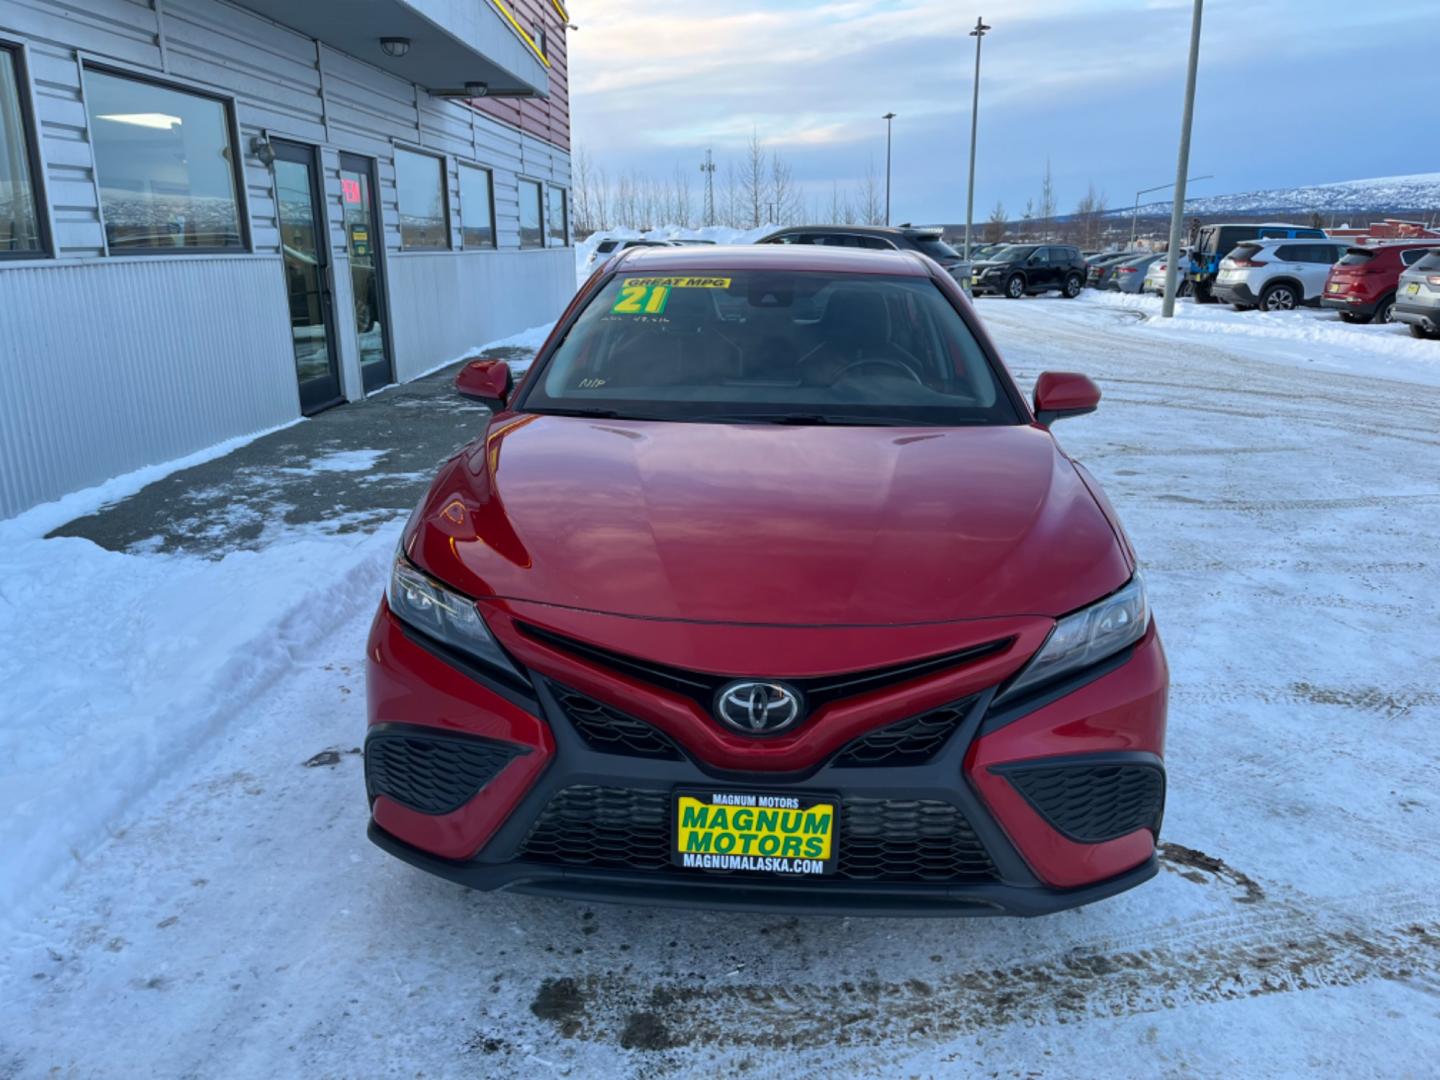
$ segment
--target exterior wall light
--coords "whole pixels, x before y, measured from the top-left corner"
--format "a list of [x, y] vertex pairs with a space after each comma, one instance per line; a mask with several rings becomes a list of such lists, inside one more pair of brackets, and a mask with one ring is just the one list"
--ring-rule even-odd
[[396, 58], [404, 57], [410, 51], [411, 39], [404, 37], [382, 37], [379, 44], [386, 55]]
[[465, 84], [465, 92], [468, 97], [475, 98], [481, 98], [486, 97], [489, 93], [489, 88], [488, 83], [480, 81], [467, 81]]
[[271, 167], [276, 159], [276, 151], [265, 135], [257, 135], [250, 141], [250, 149], [252, 154], [261, 164], [267, 168]]

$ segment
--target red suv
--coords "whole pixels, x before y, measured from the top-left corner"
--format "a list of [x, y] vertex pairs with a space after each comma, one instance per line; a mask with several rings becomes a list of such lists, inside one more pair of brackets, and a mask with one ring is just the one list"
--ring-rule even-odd
[[1391, 323], [1399, 276], [1435, 246], [1432, 240], [1424, 243], [1399, 243], [1373, 247], [1363, 246], [1352, 247], [1330, 270], [1321, 298], [1323, 307], [1339, 310], [1342, 321]]
[[1100, 391], [1081, 374], [1041, 374], [1031, 407], [1020, 394], [957, 282], [918, 254], [761, 244], [742, 248], [636, 249], [611, 258], [577, 295], [517, 390], [503, 361], [468, 364], [456, 386], [495, 410], [484, 432], [446, 462], [407, 526], [369, 640], [366, 769], [373, 841], [414, 866], [471, 886], [616, 902], [863, 913], [1041, 914], [1102, 899], [1153, 877], [1165, 794], [1166, 662], [1129, 541], [1094, 478], [1061, 450], [1048, 429], [1055, 420], [1094, 411]]

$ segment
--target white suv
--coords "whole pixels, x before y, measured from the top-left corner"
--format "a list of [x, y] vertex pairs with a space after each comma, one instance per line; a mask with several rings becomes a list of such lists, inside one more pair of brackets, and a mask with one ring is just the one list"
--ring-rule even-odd
[[1291, 310], [1302, 304], [1316, 304], [1321, 297], [1330, 268], [1347, 252], [1347, 242], [1329, 239], [1295, 238], [1291, 239], [1255, 239], [1238, 244], [1220, 263], [1213, 289], [1214, 297], [1239, 309], [1258, 307], [1263, 310]]

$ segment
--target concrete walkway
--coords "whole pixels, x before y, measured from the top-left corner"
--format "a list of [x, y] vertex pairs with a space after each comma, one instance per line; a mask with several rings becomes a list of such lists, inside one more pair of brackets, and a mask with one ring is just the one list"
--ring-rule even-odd
[[[488, 410], [455, 394], [452, 384], [458, 363], [417, 381], [392, 387], [362, 401], [344, 405], [257, 440], [222, 457], [173, 474], [120, 501], [56, 529], [50, 536], [81, 536], [113, 551], [176, 552], [218, 558], [232, 551], [258, 549], [297, 531], [336, 533], [367, 531], [410, 511], [426, 489], [438, 464], [482, 429]], [[530, 350], [498, 346], [477, 355], [516, 362], [529, 359]]]

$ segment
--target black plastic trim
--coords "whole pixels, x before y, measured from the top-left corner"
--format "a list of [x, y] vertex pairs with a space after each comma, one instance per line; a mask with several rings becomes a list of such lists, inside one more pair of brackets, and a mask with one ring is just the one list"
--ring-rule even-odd
[[[364, 741], [365, 780], [368, 800], [372, 806], [378, 796], [383, 795], [401, 805], [420, 813], [436, 816], [454, 812], [482, 791], [491, 783], [516, 759], [531, 754], [531, 747], [510, 741], [451, 731], [431, 726], [399, 723], [380, 723], [370, 728]], [[480, 747], [507, 755], [487, 779], [476, 787], [461, 802], [443, 809], [430, 809], [415, 805], [391, 791], [377, 790], [372, 782], [370, 753], [372, 745], [389, 739], [407, 739], [469, 747]]]
[[959, 885], [914, 885], [903, 883], [831, 882], [839, 888], [748, 878], [698, 878], [694, 881], [656, 873], [582, 869], [547, 864], [458, 862], [437, 858], [396, 838], [371, 822], [367, 835], [379, 848], [419, 869], [472, 888], [510, 891], [579, 901], [762, 913], [934, 917], [1007, 915], [1029, 917], [1050, 914], [1102, 900], [1142, 884], [1158, 873], [1158, 858], [1154, 855], [1139, 865], [1112, 878], [1073, 890], [1002, 883]]
[[1160, 834], [1168, 790], [1168, 777], [1163, 761], [1158, 755], [1144, 751], [1103, 751], [1094, 753], [1030, 759], [990, 766], [988, 771], [1009, 780], [1011, 785], [1049, 826], [1076, 843], [1092, 844], [1105, 842], [1128, 833], [1098, 838], [1077, 836], [1057, 823], [1014, 779], [1015, 775], [1029, 770], [1063, 768], [1086, 768], [1098, 766], [1121, 766], [1154, 770], [1159, 774], [1160, 786], [1159, 813], [1150, 828], [1157, 842]]
[[[518, 684], [512, 677], [504, 676], [497, 670], [480, 664], [468, 655], [429, 636], [411, 626], [392, 611], [392, 617], [405, 638], [494, 693], [534, 715], [542, 716], [539, 699], [534, 695], [532, 683]], [[517, 668], [524, 670], [518, 663]]]

